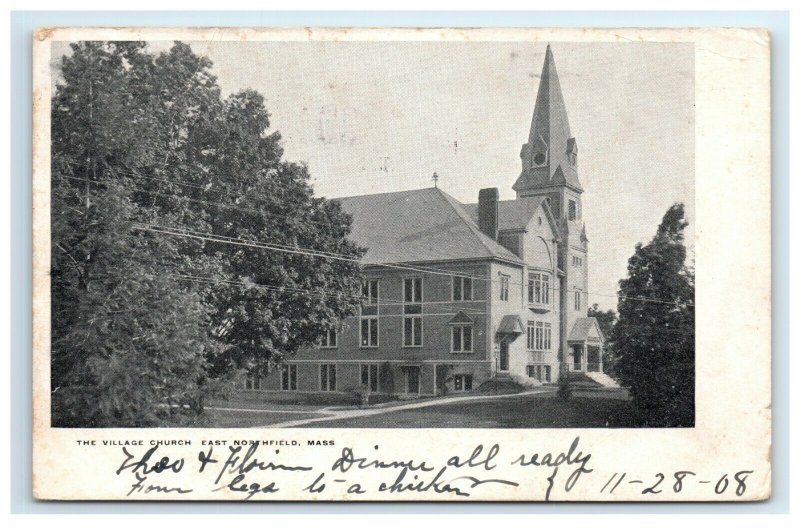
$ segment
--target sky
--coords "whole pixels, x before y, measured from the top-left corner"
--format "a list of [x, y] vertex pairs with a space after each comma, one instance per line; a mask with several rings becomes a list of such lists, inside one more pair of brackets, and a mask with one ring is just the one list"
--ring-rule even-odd
[[[516, 197], [511, 187], [521, 171], [520, 148], [527, 141], [546, 44], [518, 42], [212, 42], [190, 42], [194, 52], [210, 57], [224, 95], [250, 87], [265, 95], [272, 131], [280, 130], [286, 160], [307, 162], [316, 194], [329, 198], [431, 187], [433, 172], [439, 176], [438, 186], [461, 202], [476, 203], [480, 188], [497, 187], [503, 200]], [[589, 303], [615, 309], [618, 281], [626, 276], [627, 261], [637, 243], [650, 241], [664, 213], [674, 202], [684, 202], [688, 221], [687, 245], [692, 253], [694, 211], [694, 49], [688, 43], [551, 43], [552, 48], [573, 135], [577, 140], [579, 177], [583, 187], [583, 213], [589, 244]], [[67, 43], [54, 43], [52, 68], [68, 50]], [[154, 51], [164, 50], [170, 43], [150, 43]]]

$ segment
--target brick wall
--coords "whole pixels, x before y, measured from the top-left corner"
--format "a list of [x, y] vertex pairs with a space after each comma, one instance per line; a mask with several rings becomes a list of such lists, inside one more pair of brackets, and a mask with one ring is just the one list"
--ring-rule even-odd
[[[486, 335], [486, 298], [491, 295], [491, 285], [484, 281], [474, 280], [472, 300], [452, 301], [452, 277], [447, 275], [424, 273], [417, 274], [411, 271], [377, 268], [366, 272], [366, 277], [379, 280], [380, 295], [376, 314], [379, 321], [379, 343], [377, 347], [360, 347], [360, 317], [351, 317], [342, 322], [337, 348], [308, 348], [297, 353], [297, 360], [332, 360], [399, 361], [443, 360], [454, 361], [461, 359], [482, 360], [487, 358], [487, 348], [491, 349], [491, 340]], [[405, 346], [403, 340], [403, 280], [408, 277], [421, 277], [423, 281], [422, 316], [423, 320], [423, 338], [421, 346], [411, 347]], [[448, 323], [459, 311], [463, 311], [473, 320], [473, 347], [471, 353], [451, 353], [451, 328]], [[438, 264], [429, 266], [470, 276], [488, 278], [488, 262], [471, 264], [458, 263]]]

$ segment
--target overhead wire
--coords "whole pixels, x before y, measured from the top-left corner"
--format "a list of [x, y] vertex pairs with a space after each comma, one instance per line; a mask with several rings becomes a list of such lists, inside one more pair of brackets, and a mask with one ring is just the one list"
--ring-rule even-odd
[[[133, 225], [135, 229], [168, 235], [241, 246], [308, 256], [340, 260], [361, 264], [360, 259], [316, 251], [300, 247], [283, 247], [252, 240], [242, 240], [235, 238], [200, 232], [195, 232], [189, 229], [181, 228], [180, 229], [145, 225]], [[498, 283], [503, 280], [470, 275], [466, 273], [453, 271], [442, 271], [421, 266], [415, 266], [396, 263], [376, 263], [375, 266], [423, 273], [463, 277], [485, 282]], [[600, 296], [612, 296], [616, 298], [640, 301], [655, 302], [673, 305], [678, 305], [682, 302], [664, 300], [652, 298], [620, 295], [612, 295], [577, 289], [566, 289], [566, 292], [576, 292]], [[529, 284], [508, 281], [510, 285], [527, 287]], [[560, 291], [561, 287], [551, 286], [548, 290], [555, 291]], [[694, 304], [685, 302], [686, 306]]]
[[[308, 249], [283, 244], [238, 238], [205, 232], [194, 231], [184, 227], [164, 227], [159, 225], [139, 226], [135, 228], [170, 235], [198, 239], [203, 239], [207, 241], [226, 244], [237, 244], [265, 250], [281, 251], [291, 253], [352, 262], [363, 265], [362, 261], [353, 255]], [[398, 262], [383, 262], [368, 265], [433, 274], [464, 277], [479, 281], [497, 283], [503, 280], [471, 275], [465, 272], [440, 269], [434, 267], [402, 264]], [[678, 305], [682, 303], [689, 306], [694, 306], [689, 302], [679, 302], [646, 297], [629, 296], [576, 289], [566, 289], [566, 292], [578, 292], [583, 294], [629, 300]], [[175, 194], [168, 194], [193, 202], [208, 204], [250, 212], [269, 217], [269, 213], [243, 208], [239, 205], [232, 205], [196, 199]], [[90, 179], [61, 175], [62, 178], [91, 182], [97, 182]], [[509, 285], [521, 286], [526, 287], [529, 283], [509, 281]], [[150, 190], [137, 190], [142, 192], [160, 195], [168, 195], [162, 192], [157, 192]], [[560, 287], [553, 285], [548, 288], [553, 292], [560, 291]], [[315, 224], [326, 224], [308, 220], [303, 220]]]

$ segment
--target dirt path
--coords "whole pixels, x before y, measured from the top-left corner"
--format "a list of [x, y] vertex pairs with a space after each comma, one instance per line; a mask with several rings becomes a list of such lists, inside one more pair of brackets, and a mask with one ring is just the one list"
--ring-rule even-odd
[[286, 428], [303, 426], [313, 423], [333, 421], [371, 416], [400, 411], [458, 403], [462, 403], [478, 401], [490, 401], [516, 398], [533, 395], [556, 393], [555, 389], [543, 389], [542, 388], [515, 394], [465, 396], [447, 397], [417, 402], [406, 403], [390, 406], [378, 406], [371, 408], [336, 410], [329, 408], [318, 409], [314, 413], [325, 414], [323, 417], [300, 419], [266, 425], [258, 428]]
[[316, 414], [326, 410], [327, 409], [306, 410], [284, 409], [251, 408], [217, 407], [219, 406], [207, 406], [203, 409], [217, 411], [241, 412], [264, 413], [295, 414]]

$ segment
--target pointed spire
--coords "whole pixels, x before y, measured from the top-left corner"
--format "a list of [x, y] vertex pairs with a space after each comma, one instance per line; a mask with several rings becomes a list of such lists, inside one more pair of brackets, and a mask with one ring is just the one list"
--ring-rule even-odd
[[519, 191], [556, 185], [568, 185], [578, 191], [582, 191], [577, 175], [577, 143], [571, 134], [565, 105], [552, 50], [547, 44], [528, 140], [521, 150], [522, 172], [513, 189]]
[[549, 146], [551, 138], [554, 142], [563, 138], [564, 142], [571, 137], [567, 114], [551, 47], [548, 43], [546, 50], [545, 59], [540, 78], [540, 82], [532, 121], [529, 136], [529, 143], [534, 143], [540, 136]]

